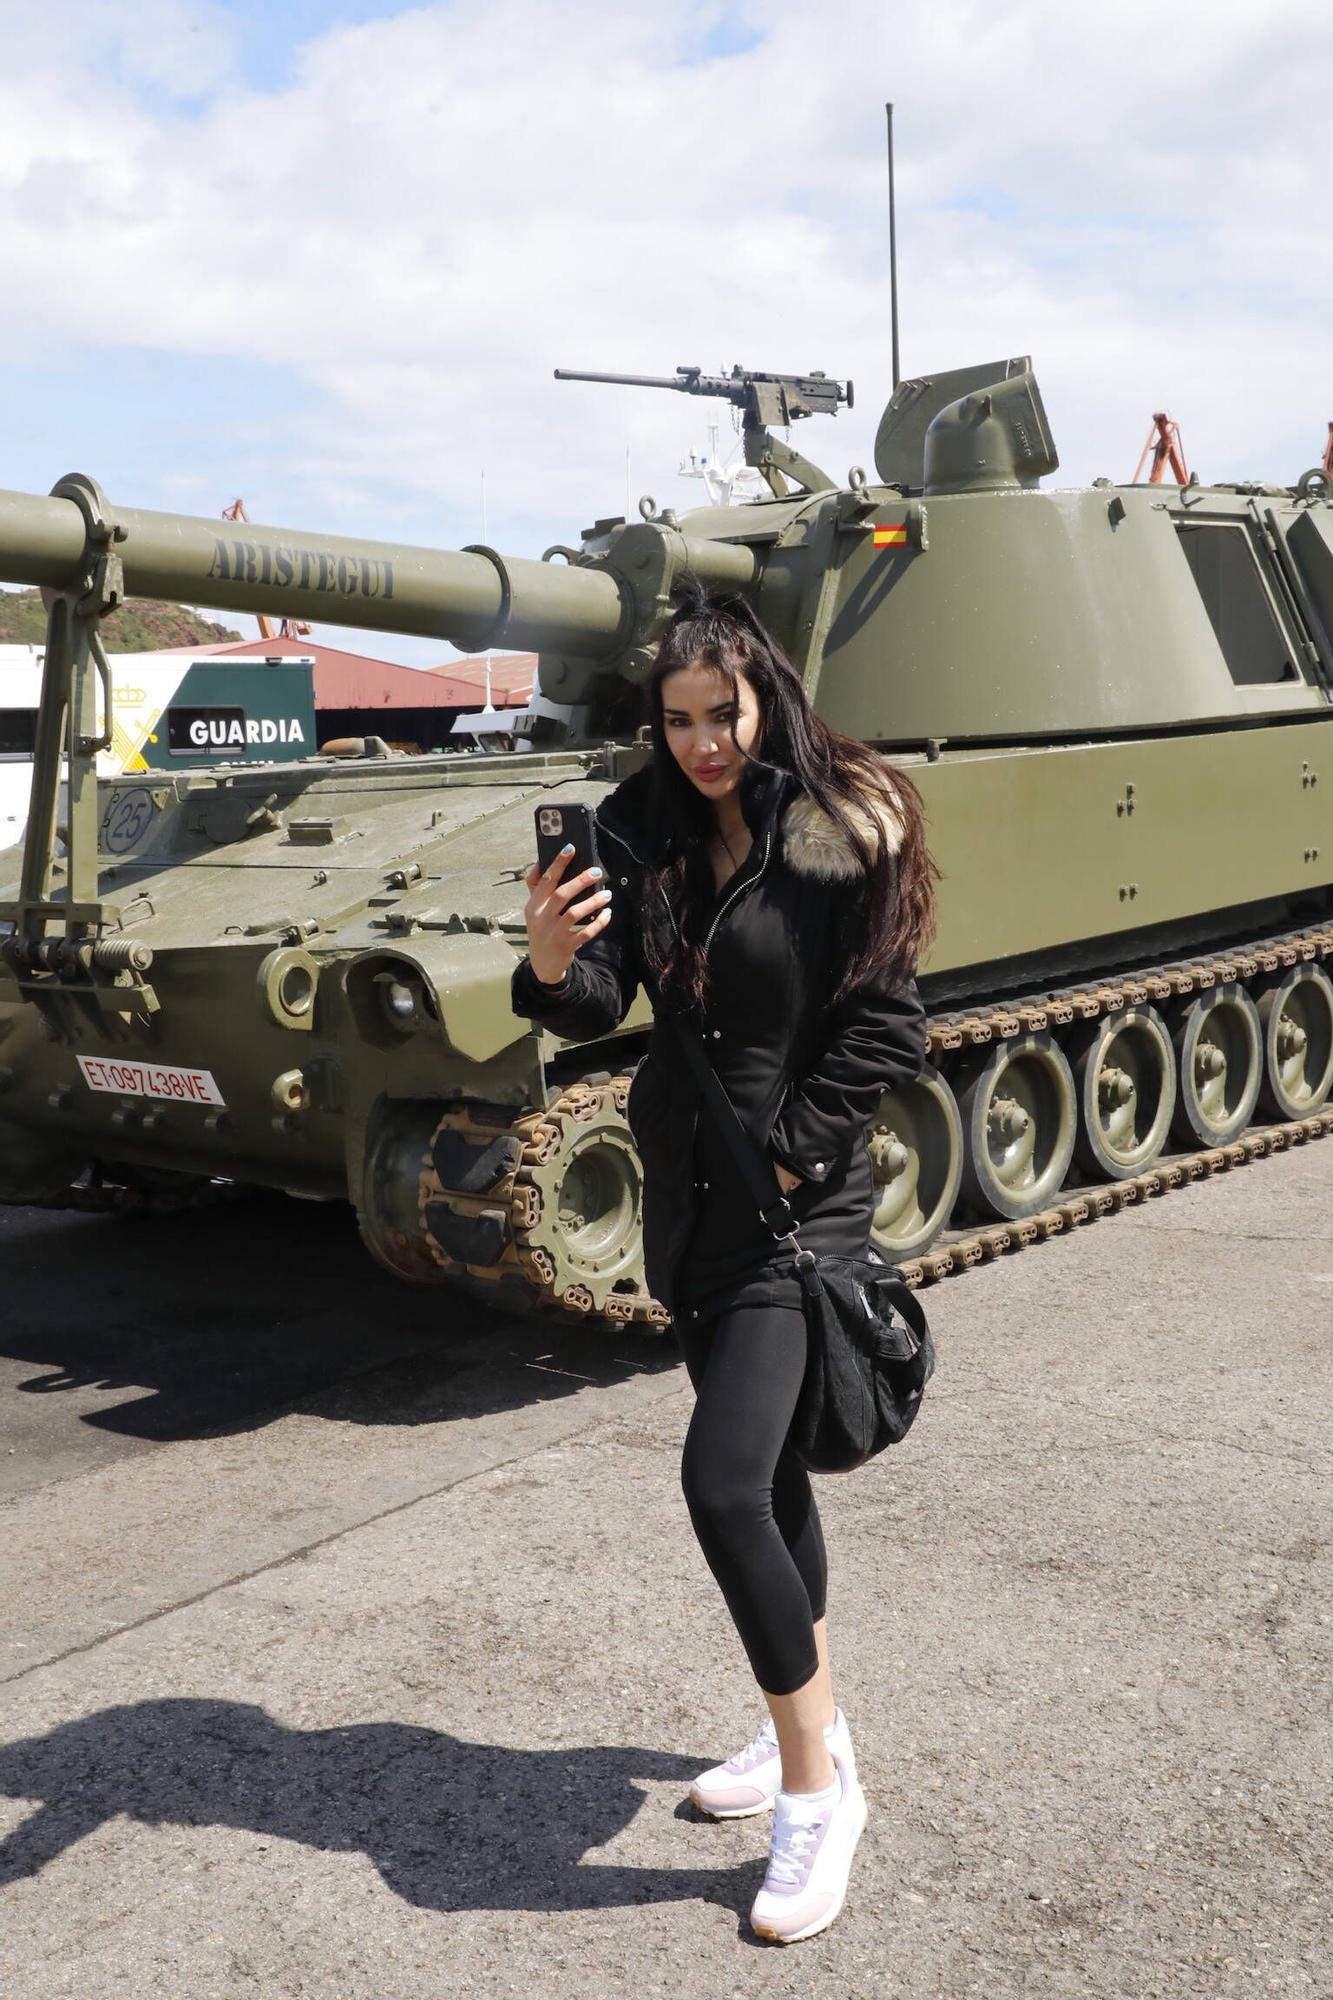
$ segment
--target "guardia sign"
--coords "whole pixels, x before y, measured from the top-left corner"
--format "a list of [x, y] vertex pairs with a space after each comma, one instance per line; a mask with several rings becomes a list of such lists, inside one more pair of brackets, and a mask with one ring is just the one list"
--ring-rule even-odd
[[261, 749], [267, 753], [289, 746], [295, 755], [306, 755], [311, 745], [301, 717], [293, 715], [254, 717], [242, 707], [183, 707], [171, 707], [167, 713], [168, 746], [171, 756], [234, 759], [244, 757], [247, 751]]
[[139, 744], [140, 768], [172, 768], [187, 760], [204, 764], [287, 760], [308, 757], [317, 748], [312, 665], [308, 659], [260, 660], [217, 658], [192, 662], [177, 683], [166, 706], [147, 727]]

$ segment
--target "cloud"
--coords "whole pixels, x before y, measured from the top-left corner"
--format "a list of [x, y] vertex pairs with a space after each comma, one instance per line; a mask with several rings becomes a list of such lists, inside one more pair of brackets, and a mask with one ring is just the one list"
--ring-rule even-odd
[[[1204, 475], [1288, 477], [1317, 457], [1329, 403], [1323, 161], [1333, 19], [1321, 0], [1291, 0], [1278, 17], [1228, 0], [1125, 0], [1114, 11], [1027, 0], [997, 10], [958, 0], [852, 0], [815, 18], [802, 3], [625, 8], [597, 0], [472, 0], [387, 13], [299, 36], [272, 82], [255, 80], [247, 8], [141, 0], [129, 28], [108, 8], [53, 0], [9, 48], [0, 91], [0, 254], [8, 280], [0, 359], [25, 384], [59, 364], [69, 433], [71, 383], [83, 382], [106, 485], [126, 501], [212, 512], [239, 490], [260, 518], [441, 544], [479, 538], [483, 471], [490, 539], [527, 554], [624, 505], [627, 450], [635, 486], [680, 506], [699, 496], [674, 476], [682, 452], [704, 442], [709, 410], [670, 396], [553, 384], [556, 364], [668, 374], [679, 363], [816, 368], [857, 379], [856, 412], [802, 428], [801, 447], [837, 474], [870, 457], [878, 409], [890, 388], [882, 101], [896, 100], [904, 365], [910, 371], [1033, 351], [1067, 478], [1129, 474], [1154, 407], [1170, 406]], [[123, 462], [148, 489], [114, 486]], [[119, 420], [104, 407], [130, 381]]]

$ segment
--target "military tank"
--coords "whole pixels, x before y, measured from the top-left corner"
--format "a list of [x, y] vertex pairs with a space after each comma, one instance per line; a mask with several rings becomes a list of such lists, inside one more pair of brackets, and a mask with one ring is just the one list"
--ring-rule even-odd
[[[638, 691], [683, 572], [746, 595], [796, 663], [819, 713], [908, 771], [922, 792], [942, 877], [940, 935], [921, 973], [931, 1059], [920, 1080], [885, 1097], [865, 1133], [878, 1187], [875, 1240], [918, 1283], [1333, 1127], [1333, 503], [1320, 470], [1292, 482], [1051, 488], [1058, 457], [1027, 356], [902, 382], [879, 422], [873, 477], [855, 466], [840, 485], [774, 431], [851, 403], [852, 388], [826, 377], [680, 370], [665, 386], [736, 403], [765, 497], [745, 505], [609, 518], [532, 561], [480, 546], [444, 553], [124, 509], [76, 474], [42, 497], [0, 493], [0, 578], [44, 587], [50, 622], [27, 846], [0, 857], [0, 1178], [11, 1201], [174, 1174], [350, 1200], [372, 1254], [403, 1279], [460, 1282], [505, 1306], [551, 1306], [617, 1321], [661, 1322], [641, 1276], [638, 1159], [625, 1114], [628, 1076], [646, 1040], [642, 995], [619, 1032], [598, 1046], [566, 1045], [512, 1015], [508, 1002], [538, 801], [596, 801], [647, 756]], [[362, 756], [98, 779], [100, 620], [123, 592], [539, 652], [543, 696], [587, 726], [511, 755]], [[62, 752], [71, 771], [67, 823], [57, 828]]]

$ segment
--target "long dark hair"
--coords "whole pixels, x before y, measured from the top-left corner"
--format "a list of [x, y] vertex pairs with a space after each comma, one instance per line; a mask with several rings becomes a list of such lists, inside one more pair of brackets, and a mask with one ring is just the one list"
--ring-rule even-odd
[[[668, 674], [694, 663], [715, 670], [725, 678], [738, 702], [740, 675], [752, 686], [761, 712], [760, 756], [748, 756], [741, 793], [774, 767], [794, 775], [803, 791], [841, 826], [865, 873], [864, 933], [841, 973], [830, 1007], [875, 973], [911, 974], [935, 937], [935, 866], [927, 850], [922, 800], [912, 780], [866, 745], [829, 728], [809, 704], [800, 676], [742, 597], [708, 595], [695, 583], [677, 592], [678, 608], [666, 630], [644, 686], [646, 720], [651, 734], [650, 807], [655, 824], [671, 834], [666, 858], [646, 887], [664, 891], [676, 916], [678, 935], [644, 924], [644, 952], [659, 987], [689, 1004], [702, 1005], [707, 994], [707, 966], [703, 946], [716, 889], [707, 843], [716, 826], [711, 806], [682, 771], [666, 739], [661, 685]], [[872, 850], [861, 829], [868, 799], [903, 829], [896, 856], [879, 840]]]

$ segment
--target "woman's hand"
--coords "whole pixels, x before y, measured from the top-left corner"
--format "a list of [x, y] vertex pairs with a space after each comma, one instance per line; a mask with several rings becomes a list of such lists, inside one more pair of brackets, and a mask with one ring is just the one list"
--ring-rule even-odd
[[[565, 883], [562, 878], [574, 846], [567, 844], [544, 872], [535, 862], [525, 877], [530, 893], [523, 913], [529, 942], [529, 960], [535, 977], [544, 985], [557, 985], [564, 978], [579, 947], [603, 931], [610, 920], [611, 890], [595, 888], [602, 878], [602, 868], [593, 866]], [[585, 918], [591, 919], [581, 931], [575, 928]]]
[[783, 1193], [787, 1194], [803, 1184], [801, 1177], [793, 1173], [783, 1165], [775, 1162], [775, 1170]]

